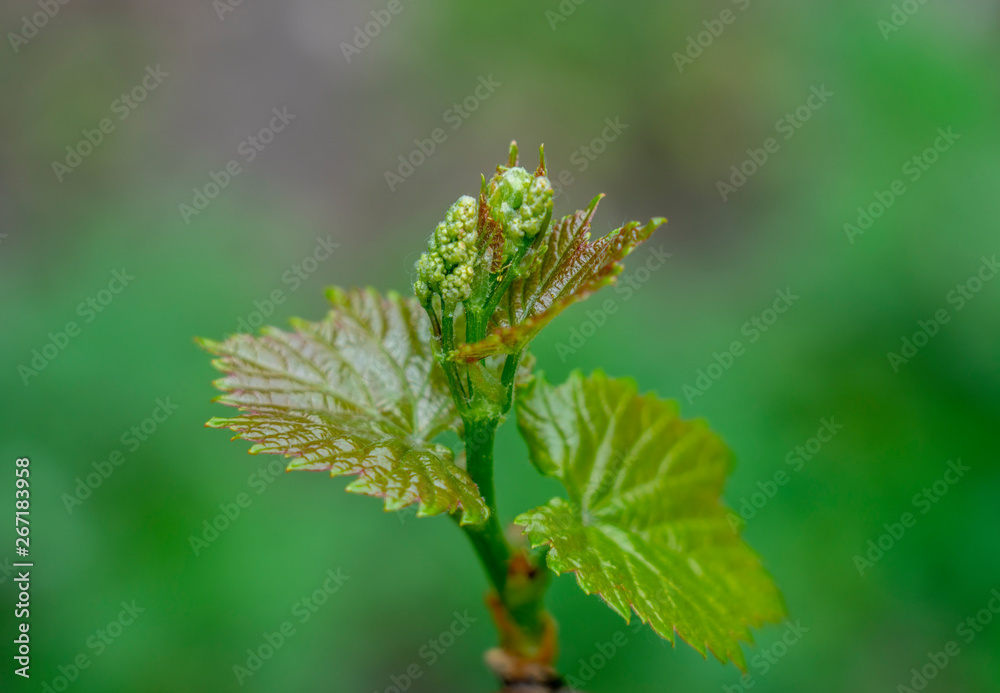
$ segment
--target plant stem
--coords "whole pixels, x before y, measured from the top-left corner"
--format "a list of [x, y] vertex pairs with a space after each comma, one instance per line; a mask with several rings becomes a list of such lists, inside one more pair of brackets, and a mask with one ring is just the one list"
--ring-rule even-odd
[[505, 537], [497, 509], [493, 476], [493, 452], [498, 419], [466, 419], [466, 468], [471, 478], [477, 485], [490, 510], [490, 518], [480, 525], [462, 527], [473, 546], [495, 591], [494, 604], [494, 619], [500, 631], [502, 645], [518, 657], [532, 658], [554, 650], [554, 631], [551, 620], [544, 608], [543, 602], [548, 582], [544, 561], [539, 565], [523, 551], [513, 549]]
[[530, 245], [523, 245], [518, 249], [508, 267], [499, 282], [494, 284], [493, 288], [487, 298], [483, 313], [488, 316], [491, 316], [502, 299], [507, 290], [518, 275], [518, 269], [524, 257], [530, 248]]
[[462, 413], [466, 411], [468, 404], [466, 396], [462, 388], [455, 364], [449, 360], [449, 355], [454, 349], [454, 313], [455, 307], [446, 305], [443, 312], [441, 343], [441, 352], [438, 356], [438, 360], [446, 374], [451, 389], [457, 405]]
[[[483, 367], [478, 363], [466, 367], [467, 395], [460, 390], [462, 379], [449, 373], [449, 381], [463, 418], [467, 471], [489, 509], [489, 518], [481, 524], [460, 526], [471, 543], [494, 589], [488, 600], [494, 620], [500, 633], [501, 648], [518, 660], [528, 660], [551, 664], [556, 648], [554, 623], [545, 610], [543, 601], [548, 582], [548, 572], [525, 549], [511, 547], [505, 535], [497, 507], [493, 473], [495, 435], [502, 416], [510, 409], [513, 397], [513, 386], [521, 356], [520, 352], [507, 356], [501, 376], [504, 393], [481, 391], [475, 385], [470, 369]], [[485, 338], [489, 319], [515, 274], [515, 270], [528, 248], [523, 248], [501, 281], [501, 292], [488, 292], [478, 301], [466, 301], [465, 306], [466, 343], [475, 343]], [[444, 318], [442, 344], [447, 350], [454, 347], [454, 327], [449, 310]]]
[[503, 412], [505, 413], [510, 410], [513, 402], [514, 384], [523, 351], [523, 349], [512, 354], [508, 354], [505, 360], [503, 370], [501, 376], [501, 382], [505, 389], [505, 401], [503, 407]]
[[477, 486], [490, 511], [490, 518], [480, 526], [467, 526], [463, 527], [474, 547], [494, 587], [499, 595], [503, 595], [506, 585], [508, 566], [511, 556], [511, 550], [503, 534], [497, 510], [493, 477], [493, 450], [497, 420], [480, 421], [466, 420], [466, 465], [468, 473]]
[[498, 421], [494, 419], [485, 420], [466, 420], [466, 464], [468, 473], [477, 484], [481, 494], [492, 511], [496, 510], [495, 494], [493, 476], [493, 449]]

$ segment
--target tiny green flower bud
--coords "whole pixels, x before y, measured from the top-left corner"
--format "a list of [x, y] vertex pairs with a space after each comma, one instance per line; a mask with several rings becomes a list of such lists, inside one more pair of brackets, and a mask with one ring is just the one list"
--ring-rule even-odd
[[532, 183], [533, 177], [524, 168], [515, 167], [507, 170], [501, 175], [494, 191], [490, 198], [490, 209], [495, 213], [508, 213], [519, 208], [523, 202], [524, 195]]
[[542, 176], [534, 179], [525, 196], [524, 202], [519, 210], [521, 221], [521, 229], [526, 239], [533, 239], [542, 229], [542, 224], [552, 216], [554, 191], [548, 178]]
[[433, 293], [440, 294], [446, 301], [457, 302], [465, 300], [471, 293], [476, 242], [476, 228], [478, 220], [478, 204], [474, 198], [464, 195], [448, 211], [443, 222], [438, 224], [428, 244], [428, 251], [422, 254], [416, 264], [418, 278], [414, 285], [414, 291], [421, 303], [428, 304]]
[[499, 177], [489, 201], [490, 210], [495, 219], [501, 222], [505, 236], [504, 259], [509, 259], [523, 242], [532, 240], [542, 230], [542, 226], [551, 215], [553, 204], [553, 191], [550, 181], [544, 176], [534, 177], [523, 168], [515, 167], [506, 171]]
[[444, 262], [437, 253], [429, 251], [422, 254], [416, 265], [419, 279], [425, 282], [432, 288], [440, 284], [445, 276], [445, 271]]
[[441, 295], [447, 301], [456, 303], [467, 299], [471, 293], [474, 272], [471, 263], [460, 265], [441, 282]]
[[427, 283], [422, 280], [417, 280], [414, 284], [414, 291], [416, 296], [422, 305], [428, 305], [431, 297], [431, 292]]

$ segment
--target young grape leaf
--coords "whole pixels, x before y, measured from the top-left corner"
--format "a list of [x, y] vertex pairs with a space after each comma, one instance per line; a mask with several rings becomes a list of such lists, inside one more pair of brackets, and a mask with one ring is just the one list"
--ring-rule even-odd
[[383, 498], [386, 511], [418, 503], [420, 516], [463, 510], [462, 524], [479, 523], [488, 518], [488, 508], [471, 477], [456, 464], [451, 449], [431, 441], [445, 430], [457, 430], [462, 423], [450, 394], [445, 376], [433, 354], [427, 314], [416, 300], [392, 293], [384, 299], [373, 290], [329, 291], [333, 309], [322, 322], [293, 321], [293, 333], [268, 327], [261, 336], [235, 335], [222, 342], [201, 339], [201, 346], [218, 357], [212, 364], [226, 375], [214, 383], [224, 393], [217, 400], [241, 410], [236, 418], [213, 418], [207, 426], [233, 429], [237, 437], [254, 443], [249, 452], [279, 454], [293, 458], [287, 470], [329, 470], [331, 475], [358, 475], [346, 490]]
[[677, 404], [639, 393], [631, 381], [611, 379], [599, 371], [585, 379], [577, 370], [564, 385], [553, 387], [540, 377], [521, 392], [517, 402], [519, 428], [529, 447], [532, 462], [543, 474], [558, 479], [568, 491], [568, 499], [557, 498], [516, 518], [534, 546], [549, 545], [547, 564], [557, 573], [573, 571], [586, 594], [597, 593], [628, 622], [632, 611], [673, 644], [675, 632], [704, 655], [707, 647], [722, 663], [729, 659], [745, 670], [745, 660], [738, 640], [753, 641], [747, 626], [759, 627], [766, 621], [779, 621], [785, 613], [781, 596], [759, 560], [727, 521], [727, 509], [719, 500], [732, 457], [723, 443], [703, 422], [679, 419]]
[[589, 241], [591, 220], [602, 196], [597, 196], [587, 208], [554, 223], [550, 231], [521, 264], [522, 275], [514, 280], [491, 318], [492, 332], [482, 341], [461, 345], [450, 355], [453, 360], [472, 362], [497, 353], [516, 353], [525, 347], [547, 323], [573, 303], [584, 299], [597, 290], [612, 283], [623, 268], [623, 259], [667, 220], [660, 218], [651, 219], [645, 226], [632, 222], [593, 242]]

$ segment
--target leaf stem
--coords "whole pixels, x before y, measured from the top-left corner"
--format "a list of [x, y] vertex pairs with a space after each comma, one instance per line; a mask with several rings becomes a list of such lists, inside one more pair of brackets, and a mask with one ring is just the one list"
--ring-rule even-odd
[[501, 382], [505, 389], [505, 401], [502, 410], [505, 413], [510, 410], [513, 402], [514, 384], [523, 351], [523, 349], [507, 355], [501, 376]]
[[460, 412], [464, 414], [468, 409], [468, 397], [462, 386], [455, 363], [449, 360], [449, 355], [454, 349], [454, 305], [444, 305], [441, 332], [441, 350], [438, 359], [447, 377], [453, 394]]
[[454, 349], [454, 319], [453, 310], [445, 312], [442, 324], [442, 344], [443, 350], [447, 353]]
[[499, 304], [506, 292], [517, 276], [518, 269], [521, 263], [531, 246], [529, 245], [522, 245], [515, 254], [503, 275], [496, 278], [500, 280], [495, 282], [492, 289], [487, 297], [483, 313], [487, 316], [491, 316]]

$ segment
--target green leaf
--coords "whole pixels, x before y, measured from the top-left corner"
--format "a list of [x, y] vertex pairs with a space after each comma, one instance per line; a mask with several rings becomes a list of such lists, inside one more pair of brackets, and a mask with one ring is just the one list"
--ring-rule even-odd
[[451, 359], [472, 362], [497, 353], [516, 353], [522, 350], [548, 322], [572, 304], [584, 299], [597, 290], [614, 282], [615, 278], [623, 269], [623, 259], [667, 220], [660, 218], [651, 219], [645, 226], [632, 222], [593, 242], [589, 242], [591, 221], [602, 196], [597, 196], [587, 209], [568, 216], [553, 224], [551, 229], [522, 262], [519, 271], [521, 275], [514, 280], [491, 318], [492, 331], [484, 340], [459, 346], [451, 355]]
[[463, 510], [462, 524], [483, 522], [489, 515], [488, 508], [468, 474], [456, 464], [451, 449], [431, 441], [442, 432], [459, 429], [461, 423], [444, 374], [433, 355], [428, 317], [416, 300], [393, 294], [384, 299], [373, 290], [329, 290], [332, 310], [322, 322], [293, 321], [293, 333], [268, 327], [261, 336], [235, 335], [222, 342], [201, 340], [202, 347], [218, 357], [212, 364], [226, 375], [214, 383], [224, 394], [217, 400], [241, 410], [241, 417], [212, 419], [207, 426], [233, 429], [237, 437], [254, 443], [249, 452], [280, 454], [293, 458], [287, 470], [329, 470], [331, 476], [358, 475], [346, 490], [383, 498], [386, 510], [396, 510], [418, 502], [420, 516]]
[[723, 663], [729, 658], [745, 670], [745, 660], [738, 640], [753, 641], [748, 627], [782, 619], [785, 610], [779, 593], [757, 557], [727, 521], [727, 508], [719, 501], [732, 456], [719, 438], [701, 421], [680, 420], [677, 404], [639, 393], [631, 381], [611, 379], [599, 371], [588, 378], [575, 371], [566, 384], [554, 388], [540, 377], [521, 392], [517, 403], [519, 427], [528, 444], [533, 463], [545, 475], [558, 479], [567, 489], [568, 499], [557, 498], [516, 518], [534, 546], [548, 545], [548, 565], [557, 573], [573, 571], [581, 588], [588, 594], [597, 593], [628, 622], [632, 611], [673, 644], [675, 632], [704, 655], [707, 647]]

